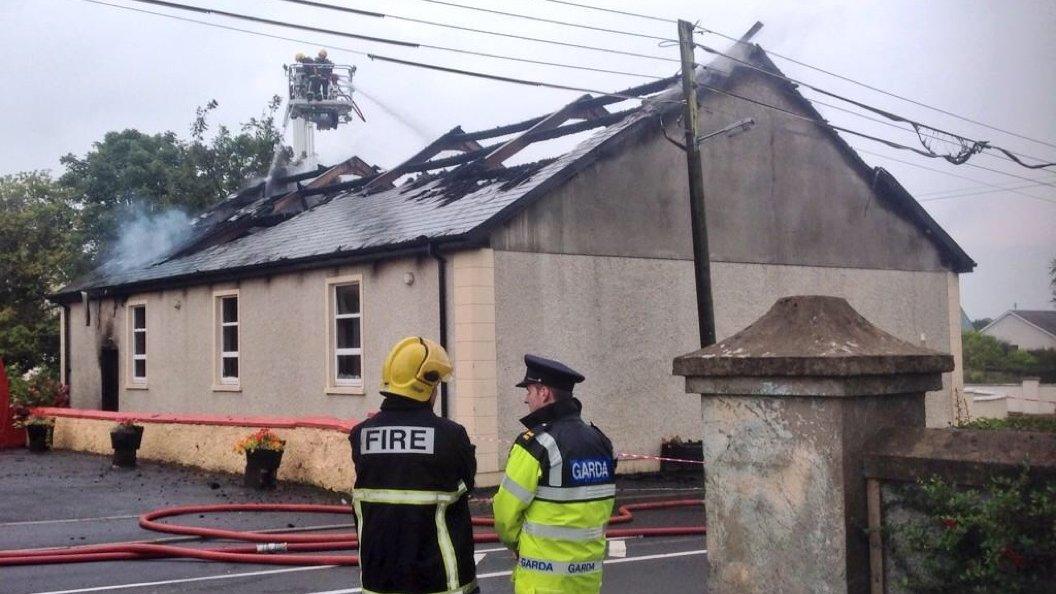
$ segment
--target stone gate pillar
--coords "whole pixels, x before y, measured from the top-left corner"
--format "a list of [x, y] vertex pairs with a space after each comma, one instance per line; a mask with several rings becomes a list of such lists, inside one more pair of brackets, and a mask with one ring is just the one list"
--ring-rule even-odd
[[941, 373], [953, 369], [953, 357], [901, 341], [869, 323], [841, 297], [801, 296], [780, 299], [763, 317], [726, 341], [674, 359], [674, 373], [686, 377], [686, 392], [701, 394], [705, 464], [709, 592], [862, 593], [870, 591], [865, 481], [860, 470], [863, 443], [875, 435], [897, 427], [924, 427], [924, 392], [941, 388]]

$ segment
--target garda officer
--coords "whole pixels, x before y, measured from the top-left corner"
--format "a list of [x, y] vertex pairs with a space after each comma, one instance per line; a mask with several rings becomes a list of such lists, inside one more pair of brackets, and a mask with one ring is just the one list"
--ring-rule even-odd
[[356, 479], [353, 501], [357, 518], [363, 592], [368, 593], [471, 594], [479, 591], [475, 577], [473, 538], [467, 493], [473, 488], [476, 469], [474, 449], [463, 426], [434, 414], [435, 387], [453, 371], [447, 354], [441, 346], [428, 339], [413, 337], [403, 339], [390, 351], [383, 365], [381, 394], [385, 397], [378, 414], [354, 427], [350, 436]]
[[518, 437], [510, 452], [504, 476], [493, 502], [496, 529], [503, 543], [517, 552], [518, 560], [513, 577], [516, 594], [595, 593], [600, 591], [602, 564], [606, 548], [604, 531], [612, 511], [615, 494], [614, 474], [616, 465], [610, 440], [596, 427], [583, 421], [580, 416], [582, 405], [572, 394], [574, 385], [584, 380], [584, 376], [559, 362], [532, 355], [525, 355], [526, 375], [517, 386], [527, 388], [526, 402], [531, 413], [520, 420], [529, 429]]

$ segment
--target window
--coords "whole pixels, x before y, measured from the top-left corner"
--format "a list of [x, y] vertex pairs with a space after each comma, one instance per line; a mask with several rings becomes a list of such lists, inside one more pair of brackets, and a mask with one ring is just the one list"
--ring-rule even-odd
[[329, 356], [328, 372], [329, 386], [336, 392], [343, 392], [342, 388], [350, 388], [349, 392], [358, 393], [363, 386], [361, 285], [357, 278], [350, 282], [347, 278], [328, 281], [328, 308], [331, 317], [328, 348]]
[[229, 291], [215, 294], [216, 303], [215, 318], [217, 322], [216, 335], [216, 366], [218, 382], [221, 386], [230, 387], [239, 387], [239, 312], [237, 291]]
[[146, 306], [142, 304], [130, 306], [129, 312], [131, 331], [131, 360], [132, 382], [140, 384], [146, 383], [147, 377], [147, 338]]

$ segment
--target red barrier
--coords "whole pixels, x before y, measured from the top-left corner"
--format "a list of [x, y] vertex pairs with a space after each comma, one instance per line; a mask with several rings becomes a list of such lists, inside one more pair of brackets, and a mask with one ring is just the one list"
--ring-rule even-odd
[[24, 429], [16, 429], [12, 427], [12, 412], [10, 406], [10, 401], [9, 384], [4, 363], [0, 357], [0, 449], [19, 447], [25, 447], [26, 443], [26, 435]]

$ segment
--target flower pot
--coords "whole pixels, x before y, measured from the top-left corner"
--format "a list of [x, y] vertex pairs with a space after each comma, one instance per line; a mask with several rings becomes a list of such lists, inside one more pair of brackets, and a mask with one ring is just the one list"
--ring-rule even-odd
[[246, 463], [244, 479], [244, 486], [259, 489], [275, 489], [277, 472], [281, 462], [283, 451], [279, 450], [256, 449], [246, 451]]
[[135, 468], [137, 463], [137, 451], [141, 444], [144, 427], [135, 425], [131, 426], [120, 425], [110, 430], [111, 443], [114, 450], [112, 462], [115, 467], [128, 468]]
[[50, 449], [51, 433], [51, 426], [38, 424], [30, 424], [25, 427], [28, 438], [28, 449], [32, 452], [45, 452]]

